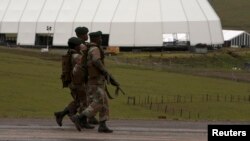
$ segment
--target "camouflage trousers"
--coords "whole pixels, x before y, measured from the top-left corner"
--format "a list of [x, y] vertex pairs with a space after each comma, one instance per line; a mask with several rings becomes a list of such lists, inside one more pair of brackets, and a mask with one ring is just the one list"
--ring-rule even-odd
[[99, 111], [99, 121], [103, 121], [108, 120], [109, 116], [109, 111], [108, 100], [104, 85], [88, 85], [87, 92], [88, 97], [89, 105], [82, 113], [84, 115], [88, 117], [92, 117], [95, 116]]
[[85, 109], [87, 108], [88, 104], [87, 98], [86, 89], [85, 85], [70, 85], [71, 97], [72, 95], [73, 101], [70, 102], [67, 107], [68, 107], [69, 111], [69, 116], [73, 116], [74, 115], [78, 112], [80, 113]]

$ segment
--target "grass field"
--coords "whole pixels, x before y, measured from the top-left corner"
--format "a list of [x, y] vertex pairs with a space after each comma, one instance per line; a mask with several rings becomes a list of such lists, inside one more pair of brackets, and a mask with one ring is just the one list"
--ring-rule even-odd
[[230, 29], [245, 30], [249, 32], [250, 32], [250, 16], [249, 12], [250, 2], [249, 0], [211, 0], [211, 2], [214, 8], [221, 19], [222, 23], [224, 29]]
[[[13, 50], [0, 49], [0, 101], [0, 117], [27, 118], [27, 117], [42, 118], [49, 118], [53, 116], [53, 112], [62, 109], [71, 100], [68, 89], [62, 89], [59, 77], [60, 75], [60, 61], [54, 57], [52, 62], [49, 54], [47, 58], [39, 53], [33, 53], [33, 55], [29, 55], [19, 51]], [[170, 113], [165, 113], [160, 111], [150, 110], [142, 106], [126, 105], [127, 96], [153, 96], [157, 97], [172, 95], [176, 95], [187, 96], [191, 95], [195, 96], [199, 96], [207, 94], [212, 95], [239, 95], [243, 97], [248, 97], [250, 94], [250, 83], [245, 83], [225, 80], [212, 78], [194, 76], [190, 75], [173, 73], [148, 69], [144, 69], [140, 67], [122, 64], [116, 64], [114, 61], [107, 59], [107, 66], [112, 73], [120, 82], [124, 91], [128, 94], [125, 96], [120, 96], [110, 102], [111, 114], [111, 118], [120, 119], [120, 118], [125, 119], [129, 118], [134, 119], [155, 119], [163, 115], [170, 119], [188, 120], [188, 117], [179, 117]], [[200, 120], [225, 120], [250, 121], [250, 112], [249, 110], [250, 102], [237, 102], [233, 103], [225, 102], [211, 102], [209, 103], [196, 102], [192, 103], [172, 103], [171, 107], [184, 107], [188, 110], [201, 112]], [[191, 120], [196, 120], [197, 118], [191, 116]], [[112, 94], [114, 93], [112, 88], [110, 88]]]

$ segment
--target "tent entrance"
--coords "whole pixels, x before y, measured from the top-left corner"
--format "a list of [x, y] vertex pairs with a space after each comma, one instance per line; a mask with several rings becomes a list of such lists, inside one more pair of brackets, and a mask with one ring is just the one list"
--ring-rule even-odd
[[0, 41], [4, 43], [8, 46], [13, 46], [14, 45], [15, 46], [17, 42], [17, 34], [11, 34], [13, 33], [9, 34], [2, 34], [0, 38], [1, 38], [2, 41]]
[[51, 46], [52, 44], [53, 38], [52, 34], [36, 34], [35, 45], [40, 46], [48, 46], [46, 45]]
[[6, 38], [5, 34], [0, 34], [0, 45], [5, 45], [6, 43]]
[[187, 33], [165, 33], [167, 34], [163, 34], [163, 46], [166, 47], [179, 47], [188, 46], [190, 45], [189, 36]]

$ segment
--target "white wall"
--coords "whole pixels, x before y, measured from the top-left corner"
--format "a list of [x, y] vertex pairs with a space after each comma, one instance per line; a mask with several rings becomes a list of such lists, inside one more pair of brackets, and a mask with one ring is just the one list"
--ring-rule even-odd
[[51, 29], [50, 33], [54, 33], [54, 29], [55, 29], [54, 25], [56, 20], [61, 7], [63, 2], [63, 0], [47, 0], [45, 4], [41, 14], [38, 20], [37, 24], [36, 33], [42, 33], [47, 34], [48, 32], [46, 27], [49, 26], [50, 26], [52, 27], [52, 31]]
[[215, 44], [222, 44], [223, 42], [220, 19], [219, 18], [207, 0], [0, 0], [0, 33], [11, 33], [18, 34], [17, 44], [26, 45], [34, 45], [36, 33], [48, 35], [47, 26], [51, 26], [53, 30], [49, 32], [54, 34], [53, 45], [62, 46], [67, 45], [68, 38], [75, 35], [74, 29], [79, 26], [86, 26], [91, 32], [100, 30], [105, 34], [110, 34], [109, 46], [162, 46], [163, 42], [163, 34], [176, 33], [188, 33], [191, 45], [194, 45], [198, 43]]
[[111, 22], [117, 7], [119, 2], [119, 0], [102, 0], [100, 4], [93, 20], [92, 27], [91, 31], [99, 31], [99, 30], [103, 32], [103, 34], [109, 34], [110, 32], [110, 28]]
[[119, 5], [113, 18], [111, 25], [110, 33], [109, 44], [111, 46], [134, 46], [135, 36], [134, 37], [135, 31], [135, 22], [134, 24], [136, 17], [138, 2], [138, 0], [120, 0]]
[[11, 0], [11, 1], [7, 10], [2, 21], [1, 32], [2, 33], [16, 33], [18, 32], [19, 22], [25, 8], [27, 1], [28, 0]]
[[206, 17], [201, 9], [197, 0], [182, 0], [183, 6], [188, 20], [189, 26], [190, 36], [190, 41], [191, 45], [195, 45], [198, 43], [212, 44], [211, 39], [209, 25], [207, 21]]
[[161, 10], [163, 26], [163, 33], [188, 33], [189, 31], [188, 23], [184, 10], [182, 6], [181, 0], [160, 0], [161, 4]]
[[[79, 10], [75, 18], [73, 28], [74, 30], [76, 27], [83, 26], [87, 27], [89, 30], [90, 32], [92, 28], [92, 22], [95, 16], [97, 10], [101, 1], [102, 0], [82, 0], [82, 2], [80, 6]], [[76, 36], [75, 32], [73, 32], [72, 35], [75, 36]]]
[[78, 11], [78, 9], [82, 1], [80, 0], [64, 0], [64, 2], [62, 6], [59, 14], [56, 21], [55, 26], [54, 36], [53, 45], [62, 46], [68, 45], [67, 44], [68, 39], [72, 36], [73, 26], [73, 22]]
[[36, 26], [36, 24], [40, 14], [45, 2], [45, 0], [29, 0], [25, 9], [23, 13], [22, 17], [20, 21], [18, 34], [17, 43], [17, 44], [24, 45], [35, 45]]
[[162, 27], [160, 9], [161, 9], [160, 6], [159, 0], [139, 0], [139, 4], [137, 13], [135, 29], [135, 46], [162, 46], [163, 42], [162, 37]]
[[10, 0], [0, 0], [0, 33], [1, 31], [1, 27], [2, 21], [7, 9], [10, 2]]
[[203, 11], [207, 18], [209, 26], [211, 37], [212, 44], [223, 44], [223, 39], [222, 28], [221, 23], [219, 18], [212, 7], [211, 7], [210, 3], [206, 0], [198, 0], [199, 4], [201, 7]]

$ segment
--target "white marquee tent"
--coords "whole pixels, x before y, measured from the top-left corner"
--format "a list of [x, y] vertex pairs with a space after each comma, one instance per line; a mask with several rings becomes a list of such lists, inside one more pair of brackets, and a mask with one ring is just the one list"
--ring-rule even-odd
[[185, 35], [192, 46], [198, 43], [205, 43], [210, 45], [223, 44], [223, 38], [220, 20], [219, 18], [207, 0], [0, 0], [0, 36], [9, 36], [10, 34], [16, 38], [16, 44], [25, 45], [37, 45], [40, 36], [45, 38], [49, 35], [52, 39], [53, 46], [66, 46], [68, 37], [75, 36], [74, 29], [78, 26], [84, 26], [88, 27], [90, 31], [94, 31], [101, 30], [104, 34], [108, 36], [108, 42], [109, 46], [125, 46], [129, 47], [154, 46], [162, 46], [164, 41], [163, 36], [178, 34]]
[[248, 32], [240, 30], [223, 30], [224, 44], [224, 46], [233, 47], [250, 47], [250, 34]]

